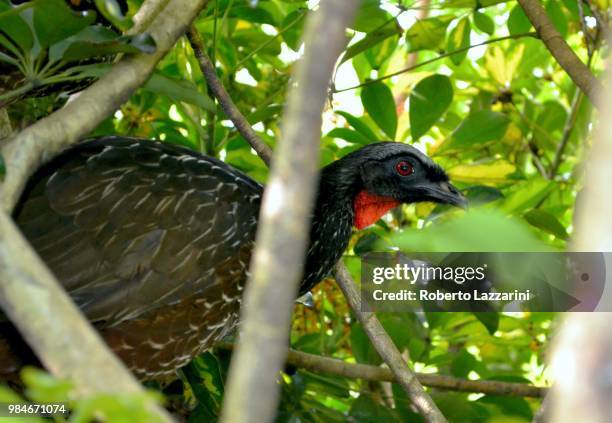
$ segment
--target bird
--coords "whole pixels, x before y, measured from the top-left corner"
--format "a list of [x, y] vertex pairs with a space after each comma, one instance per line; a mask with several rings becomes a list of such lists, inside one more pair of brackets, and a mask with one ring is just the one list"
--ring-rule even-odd
[[[179, 146], [149, 140], [116, 136], [109, 136], [76, 143], [41, 168], [30, 178], [13, 216], [20, 229], [66, 290], [111, 348], [137, 377], [144, 380], [169, 378], [193, 358], [235, 329], [239, 322], [241, 296], [249, 275], [249, 261], [255, 245], [255, 237], [264, 187], [239, 170], [219, 160]], [[354, 151], [322, 168], [312, 219], [304, 272], [299, 291], [303, 295], [329, 275], [349, 244], [353, 228], [362, 229], [374, 223], [388, 211], [401, 204], [427, 201], [464, 207], [466, 200], [441, 167], [413, 146], [397, 142], [376, 142]], [[0, 377], [14, 373], [25, 364], [28, 349], [5, 316], [0, 325]]]

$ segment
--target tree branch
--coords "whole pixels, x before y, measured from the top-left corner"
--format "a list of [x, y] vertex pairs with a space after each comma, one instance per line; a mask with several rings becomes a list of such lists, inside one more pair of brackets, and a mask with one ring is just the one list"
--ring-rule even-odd
[[597, 95], [602, 92], [603, 88], [601, 84], [595, 77], [588, 67], [583, 63], [565, 41], [561, 35], [556, 29], [538, 0], [518, 0], [525, 13], [535, 28], [539, 37], [552, 55], [574, 82], [585, 94], [594, 105], [598, 104], [597, 99]]
[[339, 286], [347, 300], [348, 304], [355, 313], [372, 344], [396, 377], [399, 384], [403, 387], [409, 398], [427, 422], [446, 422], [445, 418], [430, 397], [425, 391], [414, 373], [403, 359], [399, 351], [373, 312], [363, 312], [361, 308], [361, 299], [354, 282], [343, 262], [339, 261], [334, 270], [334, 275]]
[[[122, 364], [107, 348], [103, 341], [68, 297], [57, 281], [20, 233], [9, 215], [19, 197], [28, 178], [40, 165], [89, 132], [108, 116], [140, 85], [145, 82], [157, 63], [173, 45], [207, 1], [174, 0], [151, 24], [150, 31], [157, 44], [157, 51], [151, 55], [136, 55], [127, 57], [114, 66], [110, 72], [61, 109], [12, 137], [2, 150], [7, 166], [7, 173], [1, 187], [0, 198], [3, 209], [0, 213], [0, 305], [47, 368], [57, 376], [73, 380], [78, 396], [94, 393], [142, 392], [142, 387], [129, 373]], [[172, 421], [165, 411], [150, 401], [149, 405], [165, 421]]]
[[238, 131], [253, 148], [268, 167], [270, 166], [272, 155], [272, 151], [258, 135], [254, 131], [247, 120], [237, 108], [218, 77], [214, 65], [206, 54], [202, 39], [196, 28], [192, 26], [187, 33], [191, 46], [198, 60], [201, 70], [212, 93], [219, 102], [220, 106], [233, 123]]
[[231, 363], [222, 416], [224, 422], [254, 421], [265, 422], [274, 420], [279, 399], [278, 375], [286, 356], [292, 309], [302, 275], [310, 217], [314, 200], [318, 175], [321, 116], [334, 66], [340, 53], [346, 44], [345, 31], [357, 8], [358, 0], [320, 2], [319, 9], [308, 17], [304, 36], [305, 54], [297, 68], [295, 86], [290, 90], [281, 139], [276, 150], [270, 180], [265, 190], [256, 239], [256, 247], [251, 264], [251, 276], [246, 287], [241, 314], [243, 323], [241, 336]]
[[[350, 363], [339, 359], [307, 353], [291, 349], [285, 362], [296, 367], [319, 373], [324, 373], [340, 377], [378, 382], [397, 382], [396, 376], [387, 368], [378, 366], [356, 363]], [[425, 386], [434, 388], [464, 392], [473, 392], [494, 395], [542, 398], [549, 389], [542, 387], [538, 387], [526, 384], [487, 380], [471, 380], [458, 378], [450, 376], [434, 374], [415, 373], [418, 380]], [[233, 350], [233, 344], [220, 342], [216, 344], [216, 347], [226, 350]]]
[[[600, 422], [609, 421], [612, 414], [612, 404], [610, 397], [612, 358], [612, 337], [608, 336], [610, 328], [610, 313], [598, 312], [594, 313], [569, 313], [557, 336], [553, 350], [551, 368], [555, 382], [546, 402], [550, 399], [549, 410], [544, 410], [548, 421], [561, 422], [572, 422], [579, 421]], [[599, 123], [592, 146], [583, 167], [586, 171], [584, 187], [578, 199], [572, 248], [576, 251], [592, 251], [607, 252], [612, 251], [612, 220], [609, 215], [612, 204], [612, 198], [609, 194], [609, 188], [612, 177], [612, 145], [609, 138], [612, 131], [612, 63], [608, 59], [607, 84], [606, 90], [601, 97]], [[610, 287], [606, 287], [598, 307], [604, 310], [610, 310]]]

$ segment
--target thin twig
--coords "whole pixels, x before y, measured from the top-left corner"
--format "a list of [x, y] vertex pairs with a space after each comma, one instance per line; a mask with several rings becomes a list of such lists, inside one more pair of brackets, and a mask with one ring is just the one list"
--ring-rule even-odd
[[454, 55], [467, 51], [471, 49], [493, 43], [499, 42], [510, 39], [515, 39], [527, 37], [536, 37], [536, 32], [525, 32], [527, 33], [514, 34], [497, 38], [490, 39], [480, 43], [472, 45], [449, 52], [447, 52], [436, 57], [416, 64], [384, 76], [364, 82], [354, 86], [333, 91], [333, 93], [338, 93], [356, 89], [379, 82], [424, 66]]
[[548, 178], [552, 180], [555, 176], [561, 163], [564, 153], [575, 125], [582, 100], [584, 95], [582, 91], [577, 90], [572, 100], [572, 103], [570, 107], [570, 112], [564, 126], [561, 140], [558, 145], [548, 173]]
[[374, 314], [375, 313], [362, 311], [362, 301], [350, 274], [343, 262], [339, 261], [334, 270], [334, 276], [348, 303], [355, 313], [368, 337], [379, 354], [387, 364], [396, 377], [399, 384], [403, 387], [409, 398], [427, 422], [446, 422], [445, 418], [431, 398], [424, 390], [416, 375], [402, 358], [401, 354]]
[[191, 27], [188, 32], [187, 35], [198, 61], [203, 74], [211, 91], [217, 99], [223, 110], [233, 123], [238, 131], [253, 148], [266, 164], [270, 166], [272, 155], [272, 151], [258, 135], [254, 131], [246, 119], [237, 108], [216, 74], [214, 65], [204, 51], [203, 42], [198, 31], [195, 27]]
[[[397, 378], [389, 368], [358, 363], [351, 363], [338, 359], [303, 352], [291, 349], [285, 362], [290, 365], [317, 373], [323, 373], [346, 378], [380, 382], [397, 382]], [[434, 374], [414, 373], [422, 385], [434, 388], [464, 392], [473, 392], [494, 395], [542, 398], [547, 392], [548, 388], [532, 386], [527, 384], [488, 380], [472, 380], [443, 375]], [[219, 343], [215, 346], [227, 350], [233, 350], [233, 344], [227, 343]]]
[[264, 193], [251, 267], [251, 274], [246, 286], [241, 309], [242, 333], [231, 362], [221, 422], [241, 422], [246, 421], [265, 422], [274, 421], [280, 396], [277, 380], [288, 350], [287, 342], [293, 305], [302, 276], [309, 231], [309, 224], [317, 187], [322, 113], [330, 78], [339, 55], [346, 45], [345, 32], [357, 8], [358, 0], [322, 1], [317, 11], [309, 15], [304, 34], [304, 56], [297, 66], [296, 83], [290, 90], [283, 122], [282, 135], [276, 150], [270, 178]]
[[593, 104], [597, 107], [597, 96], [603, 92], [603, 87], [588, 67], [583, 63], [569, 46], [554, 26], [541, 4], [539, 0], [517, 0], [534, 27], [539, 37], [552, 55], [573, 81], [585, 94]]

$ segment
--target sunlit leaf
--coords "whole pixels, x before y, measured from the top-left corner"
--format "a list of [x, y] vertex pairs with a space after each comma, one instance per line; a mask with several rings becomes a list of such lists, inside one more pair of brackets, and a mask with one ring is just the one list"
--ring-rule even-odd
[[395, 140], [395, 135], [397, 128], [397, 117], [395, 107], [395, 102], [391, 91], [387, 85], [381, 82], [377, 82], [363, 87], [361, 94], [361, 98], [364, 108], [380, 128], [389, 136], [391, 140]]
[[[470, 43], [471, 26], [468, 18], [467, 17], [460, 20], [450, 33], [448, 40], [448, 51], [455, 51], [465, 49]], [[456, 65], [458, 65], [464, 60], [467, 55], [467, 50], [450, 56], [451, 61]]]
[[432, 75], [420, 81], [411, 92], [410, 97], [410, 127], [413, 141], [417, 140], [423, 135], [440, 119], [451, 103], [453, 98], [453, 89], [449, 78], [444, 75]]
[[494, 34], [495, 28], [495, 24], [492, 18], [486, 14], [478, 11], [475, 11], [473, 15], [474, 25], [480, 30], [490, 35]]
[[527, 222], [536, 227], [561, 239], [567, 239], [568, 235], [565, 228], [553, 214], [541, 209], [532, 209], [523, 216]]
[[370, 128], [367, 123], [366, 123], [361, 119], [355, 116], [354, 116], [347, 112], [341, 111], [335, 112], [345, 118], [350, 125], [362, 135], [364, 136], [371, 142], [377, 141], [378, 139], [374, 132]]
[[406, 31], [405, 36], [409, 52], [417, 51], [425, 49], [438, 49], [444, 40], [447, 26], [455, 18], [452, 16], [446, 15], [433, 18], [422, 19], [416, 22]]
[[488, 110], [480, 110], [468, 116], [453, 133], [450, 143], [446, 148], [451, 149], [462, 148], [469, 147], [488, 142], [501, 139], [505, 132], [510, 120], [506, 115]]
[[511, 34], [517, 34], [524, 33], [528, 31], [532, 28], [532, 25], [525, 13], [520, 5], [516, 5], [510, 13], [507, 23], [508, 29]]
[[507, 177], [516, 171], [516, 166], [506, 160], [498, 160], [487, 163], [479, 164], [472, 164], [458, 165], [451, 168], [447, 171], [452, 180], [461, 182], [490, 184], [507, 181]]

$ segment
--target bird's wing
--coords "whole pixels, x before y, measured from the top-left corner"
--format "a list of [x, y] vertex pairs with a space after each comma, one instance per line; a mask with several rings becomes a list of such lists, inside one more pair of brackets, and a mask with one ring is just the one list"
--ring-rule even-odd
[[236, 285], [244, 282], [257, 223], [262, 187], [245, 175], [221, 162], [199, 155], [188, 150], [142, 140], [106, 138], [80, 144], [63, 154], [39, 171], [32, 180], [15, 214], [17, 224], [89, 319], [104, 325], [112, 325], [141, 315], [163, 305], [175, 304], [183, 298], [206, 291], [205, 295], [222, 296], [226, 294], [223, 284], [232, 283], [226, 290], [235, 292]]

